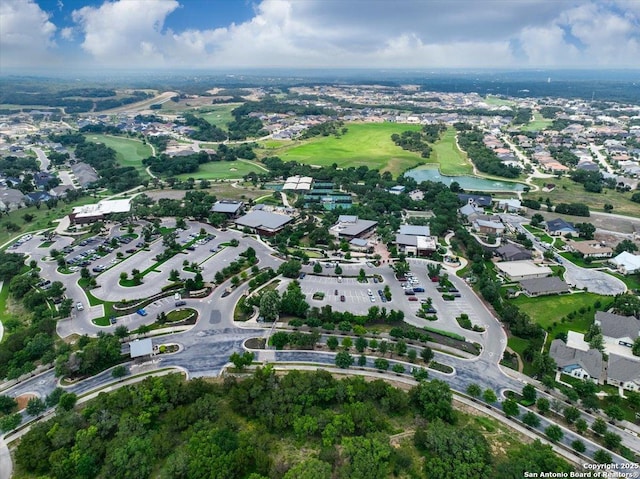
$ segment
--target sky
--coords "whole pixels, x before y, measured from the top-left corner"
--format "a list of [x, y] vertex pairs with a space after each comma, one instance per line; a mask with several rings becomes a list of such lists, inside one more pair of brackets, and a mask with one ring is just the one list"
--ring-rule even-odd
[[593, 69], [640, 68], [640, 0], [215, 0], [0, 0], [0, 72], [14, 70], [76, 71], [97, 72], [107, 69], [130, 70], [225, 70], [255, 68], [381, 68], [385, 69], [502, 68], [578, 68]]

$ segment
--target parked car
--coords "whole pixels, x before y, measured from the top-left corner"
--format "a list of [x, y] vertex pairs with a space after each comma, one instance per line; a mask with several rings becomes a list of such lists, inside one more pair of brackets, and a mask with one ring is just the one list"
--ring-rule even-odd
[[146, 316], [148, 314], [145, 309], [141, 308], [136, 311], [137, 314], [141, 316]]
[[175, 302], [175, 307], [179, 307], [184, 306], [186, 305], [186, 301], [182, 300], [180, 300]]
[[413, 291], [417, 293], [421, 293], [426, 291], [425, 290], [423, 287], [418, 286], [414, 286]]
[[110, 319], [110, 323], [112, 324], [116, 324], [117, 320], [115, 316], [111, 316]]
[[410, 301], [418, 301], [418, 298], [414, 296], [411, 296], [407, 299]]
[[432, 307], [430, 307], [426, 309], [425, 312], [429, 314], [435, 314], [438, 312]]
[[82, 303], [81, 302], [77, 302], [76, 304], [76, 308], [79, 312], [80, 311], [84, 310], [84, 307]]
[[304, 272], [300, 272], [299, 277], [300, 280], [304, 279], [306, 275], [306, 273]]
[[405, 295], [410, 296], [414, 296], [415, 294], [414, 290], [412, 289], [407, 289], [403, 292], [405, 292]]
[[345, 296], [343, 295], [340, 296], [340, 301], [343, 302], [347, 301], [346, 300]]
[[334, 295], [338, 295], [338, 291], [336, 288], [334, 291]]

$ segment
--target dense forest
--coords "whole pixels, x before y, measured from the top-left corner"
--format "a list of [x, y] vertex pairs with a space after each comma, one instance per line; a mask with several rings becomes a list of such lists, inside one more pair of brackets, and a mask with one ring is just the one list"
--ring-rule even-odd
[[[197, 379], [186, 382], [178, 375], [149, 378], [138, 384], [101, 395], [75, 410], [71, 401], [60, 402], [55, 418], [34, 426], [22, 439], [15, 453], [19, 477], [84, 478], [173, 478], [330, 479], [334, 477], [361, 479], [401, 477], [424, 478], [522, 478], [524, 471], [569, 472], [571, 467], [540, 442], [526, 445], [502, 432], [494, 421], [465, 415], [453, 409], [451, 391], [442, 381], [421, 382], [407, 393], [380, 380], [368, 381], [358, 376], [339, 380], [324, 370], [311, 373], [294, 371], [282, 376], [267, 367], [260, 368], [250, 377], [240, 381], [230, 377], [222, 383]], [[405, 439], [394, 439], [392, 435], [407, 432]]]

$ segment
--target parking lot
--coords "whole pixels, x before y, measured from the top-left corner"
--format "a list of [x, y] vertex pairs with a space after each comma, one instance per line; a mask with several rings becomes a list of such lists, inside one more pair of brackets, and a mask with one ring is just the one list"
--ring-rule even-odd
[[[307, 295], [307, 299], [311, 306], [322, 306], [328, 304], [338, 310], [348, 310], [356, 313], [365, 313], [372, 305], [385, 306], [390, 309], [393, 303], [382, 302], [377, 290], [383, 290], [384, 285], [380, 283], [376, 284], [370, 279], [368, 283], [360, 283], [354, 278], [341, 278], [339, 283], [337, 277], [333, 277], [306, 275], [305, 279], [299, 280], [303, 293]], [[316, 300], [312, 299], [314, 293], [319, 292], [326, 294], [323, 300]], [[340, 301], [342, 296], [344, 296], [344, 301]]]

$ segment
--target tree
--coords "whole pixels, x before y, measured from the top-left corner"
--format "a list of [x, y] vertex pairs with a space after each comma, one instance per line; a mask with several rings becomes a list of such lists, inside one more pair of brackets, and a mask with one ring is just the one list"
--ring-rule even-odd
[[364, 355], [360, 355], [358, 358], [358, 366], [362, 367], [366, 366], [367, 360], [366, 356]]
[[344, 369], [348, 368], [353, 365], [354, 361], [353, 357], [346, 351], [341, 351], [336, 354], [335, 361], [336, 366]]
[[29, 400], [27, 404], [26, 409], [27, 414], [35, 417], [39, 415], [46, 410], [46, 405], [45, 401], [38, 397], [34, 397]]
[[537, 394], [536, 390], [534, 386], [530, 384], [526, 384], [523, 388], [522, 391], [522, 395], [524, 400], [530, 403], [534, 403], [536, 399], [537, 395]]
[[579, 237], [586, 239], [593, 239], [596, 229], [594, 225], [590, 223], [576, 223], [575, 226], [579, 233]]
[[624, 239], [614, 247], [614, 253], [617, 255], [621, 253], [626, 251], [627, 252], [633, 253], [637, 251], [638, 251], [638, 246], [632, 241], [628, 239]]
[[616, 421], [621, 421], [625, 418], [625, 414], [623, 409], [619, 406], [615, 404], [613, 404], [604, 411], [611, 420]]
[[259, 311], [260, 315], [264, 320], [266, 322], [270, 322], [275, 321], [278, 317], [280, 309], [280, 298], [278, 292], [275, 290], [268, 290], [262, 294], [259, 304]]
[[497, 402], [497, 397], [495, 393], [492, 389], [486, 389], [483, 393], [483, 400], [488, 403], [491, 404]]
[[535, 213], [532, 217], [530, 222], [531, 226], [538, 227], [543, 221], [544, 223], [544, 218], [541, 214], [537, 213]]
[[384, 356], [388, 351], [389, 346], [387, 341], [380, 341], [379, 345], [378, 346], [378, 351]]
[[576, 431], [582, 435], [586, 432], [588, 428], [588, 424], [584, 419], [580, 418], [576, 420], [575, 425]]
[[591, 428], [595, 433], [601, 436], [603, 436], [607, 430], [607, 423], [601, 418], [596, 418], [596, 420], [592, 423]]
[[622, 442], [621, 436], [610, 431], [608, 431], [604, 434], [603, 441], [604, 444], [607, 449], [614, 450], [618, 449]]
[[320, 263], [318, 262], [316, 262], [313, 267], [313, 273], [318, 274], [322, 273], [323, 269]]
[[11, 414], [17, 407], [18, 405], [14, 398], [6, 395], [0, 395], [0, 413], [7, 415]]
[[466, 392], [471, 396], [475, 398], [479, 398], [482, 393], [481, 387], [477, 384], [476, 383], [472, 383], [467, 387]]
[[613, 460], [611, 454], [604, 450], [600, 449], [594, 453], [593, 458], [596, 463], [601, 464], [611, 464]]
[[13, 430], [19, 426], [22, 421], [22, 418], [20, 414], [16, 413], [17, 414], [8, 415], [0, 418], [0, 432], [8, 432]]
[[561, 440], [563, 438], [564, 434], [561, 428], [558, 426], [554, 424], [549, 426], [545, 429], [545, 433], [548, 438], [553, 442], [557, 442]]
[[339, 343], [338, 339], [334, 336], [330, 336], [327, 340], [326, 343], [328, 348], [333, 351], [333, 350], [337, 349]]
[[568, 424], [572, 424], [580, 418], [580, 410], [573, 406], [568, 406], [564, 408], [564, 410], [563, 414]]
[[294, 259], [285, 262], [281, 264], [277, 270], [278, 274], [282, 274], [284, 277], [291, 278], [296, 278], [298, 277], [302, 267], [302, 265], [300, 261]]
[[402, 341], [398, 341], [395, 345], [395, 351], [399, 356], [403, 356], [406, 354], [407, 348], [406, 342]]
[[376, 436], [368, 437], [357, 436], [353, 437], [343, 437], [341, 444], [346, 457], [344, 470], [340, 472], [339, 477], [347, 477], [351, 479], [365, 479], [389, 477], [389, 466], [388, 462], [392, 451], [388, 441], [380, 437]]
[[268, 342], [278, 350], [283, 349], [289, 342], [289, 334], [283, 331], [279, 331], [271, 335]]
[[301, 289], [300, 284], [296, 281], [292, 281], [288, 286], [286, 291], [283, 293], [280, 305], [280, 311], [284, 314], [292, 315], [297, 317], [304, 318], [309, 308], [309, 304], [305, 300], [305, 296]]
[[367, 339], [363, 337], [359, 336], [361, 337], [356, 338], [355, 343], [355, 347], [357, 351], [361, 353], [364, 352], [367, 347], [368, 343]]
[[508, 417], [514, 416], [515, 417], [519, 416], [519, 408], [518, 404], [515, 400], [511, 399], [505, 399], [502, 403], [502, 407], [504, 414]]
[[422, 350], [420, 354], [421, 357], [425, 363], [429, 363], [433, 358], [434, 354], [431, 348], [427, 346], [422, 349]]
[[405, 372], [405, 367], [401, 364], [397, 363], [392, 367], [392, 371], [397, 374], [401, 374]]
[[342, 346], [345, 351], [349, 351], [353, 344], [353, 342], [351, 338], [349, 337], [344, 337], [342, 340]]
[[344, 272], [339, 264], [335, 267], [334, 271], [335, 275], [340, 275]]
[[379, 370], [388, 370], [389, 366], [389, 361], [383, 358], [376, 358], [374, 361], [374, 367]]
[[417, 358], [417, 350], [412, 348], [408, 350], [407, 355], [408, 360], [412, 363], [416, 363], [415, 362]]
[[122, 339], [126, 338], [129, 334], [128, 326], [124, 325], [120, 325], [115, 328], [114, 334], [117, 338]]
[[583, 441], [576, 439], [571, 444], [571, 446], [576, 452], [583, 453], [586, 451], [586, 447]]
[[331, 479], [332, 475], [332, 468], [329, 463], [313, 458], [308, 458], [289, 469], [282, 479]]
[[410, 390], [410, 399], [417, 405], [421, 415], [430, 420], [441, 419], [446, 422], [451, 423], [455, 422], [455, 415], [452, 404], [452, 393], [447, 383], [441, 380], [435, 379], [429, 382], [422, 382]]
[[640, 337], [639, 337], [635, 339], [632, 348], [632, 354], [636, 356], [640, 356]]
[[58, 403], [58, 407], [63, 411], [70, 411], [75, 405], [78, 399], [77, 395], [74, 393], [63, 393], [60, 397]]
[[536, 352], [534, 356], [533, 364], [533, 368], [534, 368], [538, 377], [549, 375], [554, 373], [557, 367], [555, 360], [546, 353], [542, 353]]
[[528, 411], [523, 415], [522, 420], [524, 424], [534, 428], [539, 426], [540, 424], [540, 420], [538, 416], [533, 412], [532, 411]]
[[118, 379], [123, 377], [126, 375], [127, 371], [126, 367], [123, 365], [118, 365], [112, 369], [111, 374], [113, 378]]

